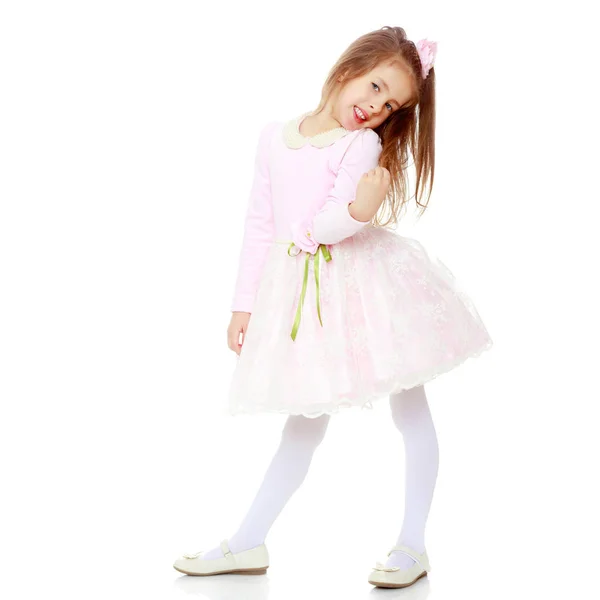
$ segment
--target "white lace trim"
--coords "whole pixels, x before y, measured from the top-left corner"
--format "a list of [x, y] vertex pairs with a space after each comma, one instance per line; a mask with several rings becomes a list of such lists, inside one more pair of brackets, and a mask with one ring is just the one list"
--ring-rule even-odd
[[360, 400], [346, 401], [328, 405], [311, 412], [306, 411], [305, 407], [292, 407], [281, 409], [270, 406], [253, 407], [249, 406], [224, 406], [224, 414], [228, 416], [236, 416], [240, 415], [249, 416], [272, 414], [302, 415], [308, 418], [317, 418], [324, 414], [335, 415], [348, 408], [356, 408], [374, 410], [373, 402], [393, 394], [424, 384], [445, 374], [468, 361], [476, 359], [495, 345], [490, 337], [481, 347], [457, 358], [451, 362], [439, 366], [433, 371], [420, 374], [412, 380], [398, 383], [391, 385], [387, 382], [383, 382], [378, 389], [374, 390]]
[[339, 127], [311, 136], [305, 136], [300, 133], [299, 127], [301, 122], [307, 115], [311, 114], [311, 110], [285, 123], [283, 130], [283, 137], [284, 141], [289, 148], [296, 149], [300, 148], [307, 144], [318, 148], [322, 148], [330, 145], [352, 131], [343, 127]]

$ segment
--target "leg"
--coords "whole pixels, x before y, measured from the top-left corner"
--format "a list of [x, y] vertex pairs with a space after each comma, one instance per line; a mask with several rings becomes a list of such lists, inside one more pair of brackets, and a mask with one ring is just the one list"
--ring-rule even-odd
[[[279, 447], [265, 475], [264, 479], [250, 508], [235, 534], [229, 538], [230, 549], [234, 553], [249, 549], [264, 543], [267, 533], [288, 501], [304, 480], [307, 474], [314, 452], [324, 438], [331, 416], [326, 414], [315, 418], [310, 418], [299, 415], [290, 415], [287, 419], [283, 430]], [[222, 557], [222, 552], [218, 546], [204, 554], [205, 560]]]
[[[394, 423], [403, 436], [405, 452], [405, 501], [404, 516], [401, 531], [396, 541], [396, 545], [406, 545], [421, 553], [425, 550], [425, 528], [433, 496], [438, 471], [439, 451], [436, 434], [425, 392], [424, 384], [390, 396], [390, 406]], [[398, 566], [406, 569], [414, 564], [413, 559], [402, 553], [396, 552], [391, 554], [385, 566]]]

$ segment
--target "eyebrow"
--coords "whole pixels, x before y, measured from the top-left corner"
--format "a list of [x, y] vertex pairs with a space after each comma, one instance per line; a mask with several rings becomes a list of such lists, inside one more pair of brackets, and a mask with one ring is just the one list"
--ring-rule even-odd
[[[386, 89], [388, 93], [392, 93], [390, 91], [390, 89], [386, 82], [380, 77], [379, 78], [380, 80]], [[392, 99], [396, 104], [399, 108], [401, 104], [394, 99]]]

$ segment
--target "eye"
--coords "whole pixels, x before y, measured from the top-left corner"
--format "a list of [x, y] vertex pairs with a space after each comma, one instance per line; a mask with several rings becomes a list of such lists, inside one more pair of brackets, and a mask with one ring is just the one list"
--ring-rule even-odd
[[[391, 104], [390, 103], [386, 103], [386, 107], [387, 105], [389, 107], [389, 111], [392, 112], [393, 110], [393, 108]], [[379, 91], [379, 86], [375, 82], [371, 82], [374, 87], [378, 89], [376, 90]]]

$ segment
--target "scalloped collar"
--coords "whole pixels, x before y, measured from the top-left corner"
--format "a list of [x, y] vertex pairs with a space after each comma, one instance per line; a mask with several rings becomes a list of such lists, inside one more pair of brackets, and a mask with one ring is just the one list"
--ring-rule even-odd
[[297, 117], [285, 123], [282, 133], [285, 144], [290, 148], [295, 149], [300, 148], [307, 144], [318, 148], [322, 148], [332, 144], [346, 135], [352, 132], [343, 127], [339, 127], [322, 132], [313, 136], [305, 136], [300, 133], [300, 124], [304, 118], [314, 111], [310, 111], [304, 113]]

